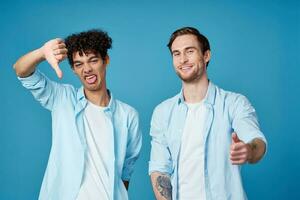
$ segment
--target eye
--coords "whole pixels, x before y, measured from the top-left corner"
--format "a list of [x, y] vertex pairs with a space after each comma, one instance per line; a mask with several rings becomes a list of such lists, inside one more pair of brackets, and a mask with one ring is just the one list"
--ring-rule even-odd
[[173, 55], [173, 57], [176, 57], [180, 55], [180, 53], [178, 52], [174, 52]]
[[76, 63], [75, 62], [74, 67], [79, 68], [82, 66], [82, 63]]
[[90, 62], [94, 64], [98, 62], [98, 59], [92, 59]]
[[191, 54], [195, 51], [193, 49], [189, 49], [188, 51], [187, 49], [187, 54]]

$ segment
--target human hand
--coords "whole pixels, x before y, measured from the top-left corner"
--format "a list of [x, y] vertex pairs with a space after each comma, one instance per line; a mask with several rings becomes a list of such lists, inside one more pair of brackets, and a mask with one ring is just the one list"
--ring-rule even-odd
[[252, 150], [249, 144], [244, 143], [242, 140], [240, 140], [235, 132], [233, 132], [232, 135], [232, 141], [230, 149], [230, 159], [233, 165], [240, 165], [245, 163], [252, 158]]
[[54, 70], [59, 78], [62, 78], [63, 74], [59, 66], [59, 63], [67, 57], [67, 51], [66, 46], [63, 40], [59, 38], [55, 38], [57, 39], [53, 39], [45, 43], [41, 49], [42, 52], [44, 57]]

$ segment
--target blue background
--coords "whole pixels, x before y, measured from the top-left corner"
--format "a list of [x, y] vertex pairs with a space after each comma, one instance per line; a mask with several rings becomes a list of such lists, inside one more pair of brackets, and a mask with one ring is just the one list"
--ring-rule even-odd
[[[225, 89], [241, 93], [248, 97], [256, 109], [262, 129], [268, 139], [269, 145], [266, 157], [257, 165], [246, 165], [243, 169], [244, 186], [249, 198], [258, 200], [273, 199], [300, 199], [299, 181], [300, 157], [299, 111], [300, 63], [299, 55], [300, 49], [300, 1], [225, 1], [183, 1], [179, 4], [172, 1], [164, 1], [160, 3], [153, 1], [77, 1], [79, 0], [42, 2], [29, 0], [6, 3], [0, 2], [0, 22], [1, 26], [0, 39], [0, 158], [0, 200], [28, 200], [37, 199], [48, 158], [51, 142], [51, 117], [49, 112], [41, 107], [33, 98], [31, 94], [22, 87], [13, 71], [12, 66], [19, 57], [29, 51], [39, 47], [47, 40], [58, 37], [65, 37], [69, 34], [93, 28], [102, 28], [108, 31], [113, 39], [113, 49], [109, 52], [111, 60], [107, 75], [108, 85], [116, 97], [135, 107], [140, 113], [144, 140], [140, 158], [130, 184], [129, 195], [132, 200], [150, 200], [154, 199], [147, 171], [150, 147], [149, 126], [153, 108], [163, 100], [176, 94], [180, 89], [181, 83], [174, 72], [170, 55], [166, 46], [169, 36], [174, 30], [183, 26], [195, 26], [209, 38], [212, 49], [212, 59], [208, 68], [209, 78], [216, 84]], [[52, 79], [65, 83], [70, 83], [80, 87], [79, 82], [70, 69], [69, 64], [65, 61], [61, 64], [64, 74], [63, 80], [58, 80], [55, 74], [45, 62], [38, 67]]]

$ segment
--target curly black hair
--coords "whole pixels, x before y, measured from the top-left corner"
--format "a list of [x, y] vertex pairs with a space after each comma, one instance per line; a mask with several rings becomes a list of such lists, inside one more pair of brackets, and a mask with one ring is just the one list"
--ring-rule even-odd
[[65, 38], [65, 42], [68, 52], [67, 54], [69, 63], [73, 69], [73, 53], [79, 52], [79, 55], [81, 56], [84, 54], [82, 53], [87, 54], [91, 52], [95, 53], [95, 54], [99, 53], [101, 56], [103, 60], [104, 60], [107, 55], [107, 50], [111, 48], [112, 46], [112, 40], [105, 31], [98, 29], [94, 29], [82, 32], [73, 34]]

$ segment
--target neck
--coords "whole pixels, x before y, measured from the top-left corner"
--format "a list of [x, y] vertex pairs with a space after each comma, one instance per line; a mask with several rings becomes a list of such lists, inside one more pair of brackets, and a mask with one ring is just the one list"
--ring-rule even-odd
[[200, 102], [205, 98], [207, 91], [209, 83], [207, 76], [206, 75], [201, 78], [192, 82], [183, 82], [183, 95], [186, 103], [196, 103]]
[[109, 93], [108, 95], [107, 89], [106, 87], [102, 87], [104, 88], [99, 90], [93, 91], [91, 91], [84, 89], [85, 95], [88, 100], [92, 103], [98, 106], [105, 107], [109, 104], [110, 98]]

